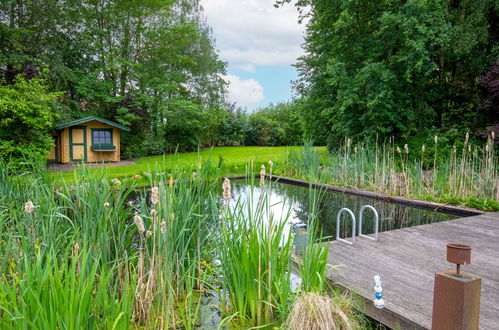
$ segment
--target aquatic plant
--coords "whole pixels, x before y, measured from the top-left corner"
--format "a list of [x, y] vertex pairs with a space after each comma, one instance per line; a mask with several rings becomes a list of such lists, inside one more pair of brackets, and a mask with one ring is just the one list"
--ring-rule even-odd
[[324, 237], [319, 225], [318, 215], [321, 201], [325, 191], [313, 188], [311, 181], [309, 188], [306, 192], [307, 204], [307, 211], [306, 233], [296, 233], [307, 236], [302, 244], [297, 244], [294, 259], [297, 266], [297, 272], [301, 279], [301, 284], [300, 288], [301, 292], [306, 292], [323, 293], [326, 289], [326, 280], [328, 264], [329, 247], [326, 241], [327, 237]]
[[240, 197], [229, 206], [222, 220], [219, 247], [221, 266], [222, 307], [225, 315], [234, 315], [232, 321], [246, 326], [271, 324], [285, 318], [291, 303], [291, 284], [290, 280], [291, 268], [292, 240], [291, 232], [285, 229], [287, 218], [276, 219], [270, 211], [269, 201], [266, 189], [262, 189], [259, 197], [255, 198], [253, 190], [243, 201]]
[[[176, 324], [184, 328], [191, 328], [196, 325], [195, 314], [179, 313], [179, 306], [189, 300], [195, 303], [192, 292], [201, 289], [207, 274], [202, 261], [212, 259], [211, 234], [216, 226], [212, 221], [218, 221], [218, 207], [215, 200], [211, 202], [210, 196], [216, 181], [205, 180], [201, 170], [194, 180], [180, 169], [171, 173], [177, 180], [168, 182], [166, 177], [151, 177], [151, 199], [141, 190], [135, 191], [133, 181], [110, 182], [103, 172], [89, 171], [83, 166], [76, 174], [70, 186], [39, 167], [26, 176], [13, 176], [9, 174], [9, 167], [0, 160], [0, 273], [4, 274], [0, 280], [0, 328], [83, 328], [82, 322], [90, 322], [102, 328], [128, 328], [134, 324], [155, 327]], [[68, 304], [75, 308], [71, 317], [58, 315], [69, 311]], [[130, 204], [129, 199], [138, 193], [137, 201]], [[211, 176], [216, 172], [212, 168], [204, 166]], [[82, 285], [75, 290], [72, 285]], [[62, 297], [62, 289], [68, 298]], [[20, 205], [20, 201], [30, 201]]]
[[490, 135], [484, 146], [472, 145], [468, 133], [464, 138], [460, 152], [455, 145], [450, 151], [442, 150], [438, 136], [434, 136], [434, 148], [428, 148], [422, 145], [420, 157], [410, 157], [410, 150], [407, 144], [402, 148], [392, 140], [384, 144], [360, 143], [355, 145], [353, 153], [348, 139], [343, 146], [331, 151], [329, 157], [321, 160], [319, 153], [308, 144], [304, 145], [301, 152], [289, 156], [287, 162], [287, 175], [296, 175], [316, 181], [378, 192], [427, 199], [429, 195], [435, 200], [443, 196], [452, 196], [466, 204], [468, 198], [480, 198], [486, 205], [488, 201], [499, 200], [499, 173], [494, 141], [495, 137]]

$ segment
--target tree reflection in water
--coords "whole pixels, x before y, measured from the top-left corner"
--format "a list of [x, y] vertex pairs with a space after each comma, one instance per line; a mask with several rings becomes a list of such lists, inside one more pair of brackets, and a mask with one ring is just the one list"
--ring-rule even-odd
[[[364, 204], [372, 205], [378, 212], [380, 219], [379, 232], [427, 224], [457, 218], [450, 215], [391, 203], [363, 197], [349, 195], [342, 193], [321, 191], [318, 216], [320, 221], [323, 236], [329, 236], [333, 239], [336, 232], [336, 217], [339, 210], [344, 207], [351, 209], [355, 213], [358, 222], [359, 210]], [[308, 221], [310, 210], [309, 188], [273, 182], [264, 189], [271, 189], [271, 197], [272, 211], [276, 219], [284, 218], [289, 211], [291, 215], [289, 218], [292, 223]], [[233, 191], [235, 198], [246, 196], [251, 188], [245, 180], [235, 180], [233, 184]], [[370, 234], [374, 233], [374, 214], [369, 210], [365, 210], [363, 217], [363, 234]], [[347, 214], [343, 214], [341, 219], [342, 223], [340, 236], [343, 238], [351, 236], [352, 228], [352, 222]], [[260, 189], [256, 183], [254, 187], [254, 198], [258, 198]]]

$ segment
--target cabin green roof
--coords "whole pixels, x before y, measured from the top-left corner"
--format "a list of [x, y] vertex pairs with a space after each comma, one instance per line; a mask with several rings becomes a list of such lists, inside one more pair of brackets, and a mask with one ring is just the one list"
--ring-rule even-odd
[[95, 116], [91, 116], [83, 118], [74, 120], [70, 122], [66, 123], [63, 124], [57, 127], [56, 130], [62, 130], [62, 129], [81, 124], [91, 121], [98, 121], [100, 122], [114, 127], [125, 131], [130, 131], [130, 128], [127, 127], [117, 123]]

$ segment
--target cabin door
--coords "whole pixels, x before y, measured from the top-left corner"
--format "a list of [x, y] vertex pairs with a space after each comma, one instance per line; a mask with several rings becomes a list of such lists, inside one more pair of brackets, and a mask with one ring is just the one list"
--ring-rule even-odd
[[69, 142], [70, 156], [70, 160], [75, 162], [80, 161], [87, 161], [87, 148], [86, 127], [84, 126], [73, 126], [69, 128]]

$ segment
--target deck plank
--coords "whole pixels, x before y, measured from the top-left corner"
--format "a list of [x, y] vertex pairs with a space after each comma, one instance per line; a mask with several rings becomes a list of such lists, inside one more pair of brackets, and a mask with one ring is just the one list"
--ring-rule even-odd
[[[480, 319], [480, 329], [499, 329], [499, 213], [490, 213], [481, 215], [379, 233], [379, 242], [357, 237], [355, 246], [335, 241], [329, 243], [329, 263], [336, 266], [327, 277], [338, 287], [358, 293], [365, 301], [365, 312], [392, 327], [398, 323], [404, 328], [430, 329], [431, 325], [434, 277], [435, 272], [454, 268], [454, 266], [446, 261], [446, 244], [451, 242], [469, 245], [472, 247], [472, 264], [463, 266], [463, 271], [482, 277], [482, 289]], [[373, 277], [376, 273], [382, 277], [384, 297], [387, 305], [382, 311], [372, 307], [373, 291]]]

